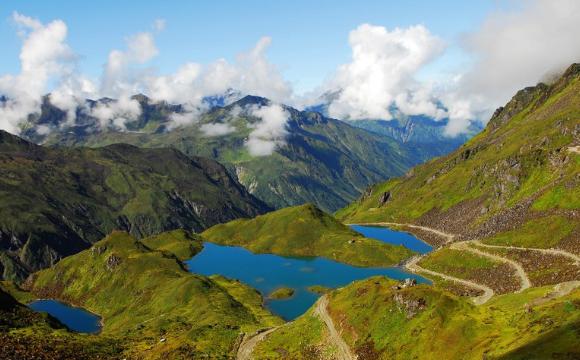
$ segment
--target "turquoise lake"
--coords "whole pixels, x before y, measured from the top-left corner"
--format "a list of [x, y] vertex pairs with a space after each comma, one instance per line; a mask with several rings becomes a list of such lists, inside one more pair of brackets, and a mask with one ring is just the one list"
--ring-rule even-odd
[[71, 306], [55, 300], [38, 300], [28, 304], [28, 307], [39, 312], [46, 312], [57, 319], [73, 331], [81, 333], [97, 333], [101, 330], [100, 317], [81, 308]]
[[[204, 248], [198, 255], [186, 262], [188, 268], [191, 272], [205, 275], [219, 274], [233, 279], [237, 279], [257, 289], [265, 297], [277, 288], [284, 286], [295, 289], [295, 295], [289, 299], [277, 300], [266, 300], [266, 306], [274, 313], [287, 320], [291, 320], [304, 313], [320, 296], [307, 290], [308, 286], [319, 285], [334, 288], [346, 285], [353, 281], [377, 275], [381, 275], [398, 280], [413, 278], [419, 283], [432, 283], [420, 276], [405, 271], [400, 267], [378, 268], [366, 268], [353, 266], [318, 257], [314, 258], [292, 258], [269, 254], [255, 254], [241, 247], [219, 245], [211, 243], [205, 243]], [[375, 228], [352, 226], [355, 230], [365, 235], [388, 243], [401, 244], [415, 251], [422, 253], [430, 251], [430, 246], [406, 233], [394, 231], [386, 228]]]

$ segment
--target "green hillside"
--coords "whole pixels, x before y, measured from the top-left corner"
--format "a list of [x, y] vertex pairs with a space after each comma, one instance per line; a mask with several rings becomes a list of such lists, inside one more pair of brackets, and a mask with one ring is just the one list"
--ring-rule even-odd
[[489, 238], [491, 242], [531, 247], [556, 247], [580, 254], [580, 216], [578, 212], [580, 195], [580, 154], [577, 149], [580, 142], [580, 64], [574, 64], [552, 85], [541, 84], [519, 91], [506, 106], [496, 111], [485, 130], [450, 155], [430, 161], [411, 170], [407, 175], [375, 186], [357, 201], [337, 212], [337, 218], [350, 222], [365, 222], [384, 221], [426, 225], [458, 235], [457, 239]]
[[253, 216], [268, 210], [267, 206], [248, 193], [220, 164], [208, 159], [188, 157], [174, 149], [141, 149], [128, 145], [114, 145], [97, 149], [78, 148], [74, 149], [40, 147], [0, 130], [0, 263], [0, 278], [21, 281], [31, 272], [55, 264], [60, 258], [82, 251], [115, 229], [126, 230], [138, 238], [168, 230], [179, 228], [202, 230], [212, 225], [241, 217]]
[[[570, 359], [580, 357], [580, 345], [578, 341], [578, 331], [580, 324], [580, 288], [558, 298], [551, 287], [538, 288], [519, 294], [504, 295], [483, 306], [477, 307], [467, 301], [432, 286], [422, 285], [397, 290], [393, 288], [395, 282], [382, 277], [375, 277], [356, 282], [342, 289], [328, 294], [329, 300], [327, 311], [342, 339], [359, 359]], [[277, 329], [255, 347], [253, 355], [255, 359], [319, 359], [336, 357], [336, 348], [326, 326], [322, 325], [319, 317], [309, 312], [287, 326]]]
[[[99, 338], [112, 338], [124, 346], [124, 356], [152, 358], [223, 358], [231, 355], [240, 332], [252, 332], [259, 328], [280, 324], [281, 320], [262, 308], [263, 299], [256, 291], [240, 283], [220, 277], [205, 277], [189, 273], [179, 259], [192, 257], [202, 246], [200, 239], [182, 230], [177, 230], [140, 241], [125, 232], [115, 232], [95, 244], [89, 249], [64, 259], [51, 268], [38, 272], [25, 284], [25, 288], [40, 298], [56, 298], [85, 308], [101, 316], [104, 326]], [[167, 249], [178, 249], [176, 254]]]
[[[102, 146], [117, 143], [126, 143], [147, 147], [175, 147], [186, 154], [213, 158], [226, 166], [251, 193], [275, 208], [304, 204], [310, 202], [327, 211], [334, 211], [354, 200], [370, 185], [390, 177], [402, 175], [408, 168], [422, 161], [422, 157], [415, 154], [411, 149], [388, 137], [353, 127], [344, 122], [324, 117], [315, 112], [299, 111], [289, 107], [284, 108], [290, 115], [286, 128], [288, 132], [285, 143], [268, 156], [252, 156], [244, 145], [252, 128], [259, 120], [245, 110], [270, 104], [269, 100], [254, 96], [248, 96], [224, 108], [215, 108], [204, 114], [195, 122], [189, 125], [168, 130], [169, 115], [166, 104], [153, 105], [144, 97], [139, 98], [143, 108], [143, 113], [139, 121], [131, 123], [133, 131], [119, 131], [95, 128], [96, 119], [86, 118], [78, 120], [81, 124], [63, 131], [56, 127], [48, 137], [39, 137], [32, 129], [24, 133], [35, 141], [68, 146]], [[210, 137], [201, 132], [201, 127], [207, 124], [229, 124], [235, 131], [225, 135]], [[60, 117], [52, 118], [47, 114], [38, 120], [39, 124], [51, 124], [59, 121]]]
[[256, 253], [271, 253], [286, 256], [320, 256], [342, 262], [360, 266], [392, 266], [411, 256], [413, 252], [402, 246], [395, 246], [376, 240], [364, 237], [317, 208], [312, 204], [282, 209], [250, 219], [240, 219], [214, 226], [202, 233], [203, 237], [209, 241], [226, 245], [242, 246]]
[[57, 320], [44, 313], [34, 312], [18, 301], [10, 294], [11, 289], [5, 288], [11, 284], [0, 283], [0, 354], [3, 359], [79, 359], [119, 359], [122, 351], [121, 342], [106, 336], [93, 337], [76, 334], [69, 331]]

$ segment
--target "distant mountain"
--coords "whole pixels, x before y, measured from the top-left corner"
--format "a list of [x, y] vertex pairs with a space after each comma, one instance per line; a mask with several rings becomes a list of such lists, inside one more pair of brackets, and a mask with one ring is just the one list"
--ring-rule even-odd
[[481, 131], [482, 127], [477, 123], [472, 123], [467, 133], [460, 134], [456, 136], [446, 136], [445, 129], [449, 119], [435, 120], [425, 116], [400, 116], [400, 118], [391, 120], [366, 120], [346, 121], [351, 125], [357, 127], [379, 134], [390, 137], [403, 143], [423, 161], [426, 161], [434, 157], [445, 155], [458, 148], [473, 136]]
[[[394, 106], [390, 108], [393, 119], [388, 120], [378, 119], [348, 120], [343, 120], [352, 126], [360, 128], [385, 136], [389, 137], [402, 143], [419, 158], [423, 161], [425, 161], [437, 156], [445, 155], [456, 149], [473, 136], [481, 131], [483, 128], [479, 122], [473, 121], [466, 133], [455, 136], [449, 136], [444, 133], [449, 120], [445, 119], [436, 120], [424, 115], [416, 115], [408, 116], [402, 113]], [[307, 110], [318, 112], [328, 117], [328, 108], [332, 102], [340, 96], [340, 91], [329, 91], [321, 96], [318, 104], [308, 107]]]
[[251, 217], [269, 210], [265, 204], [251, 195], [217, 162], [205, 158], [189, 157], [174, 149], [140, 149], [130, 145], [119, 144], [96, 149], [79, 148], [71, 149], [42, 147], [0, 130], [0, 257], [0, 278], [22, 280], [28, 273], [54, 264], [61, 258], [83, 250], [115, 229], [126, 230], [138, 238], [167, 230], [183, 228], [199, 231], [215, 224], [241, 217]]
[[[184, 112], [181, 106], [153, 102], [143, 95], [133, 97], [142, 105], [142, 115], [126, 123], [127, 130], [99, 127], [97, 120], [82, 112], [78, 113], [78, 125], [67, 127], [60, 126], [65, 122], [64, 114], [47, 103], [39, 117], [32, 119], [32, 125], [24, 131], [26, 137], [36, 142], [69, 146], [88, 146], [95, 147], [117, 143], [127, 143], [147, 147], [174, 147], [189, 155], [210, 157], [224, 164], [251, 193], [276, 208], [313, 202], [325, 211], [334, 211], [355, 199], [370, 185], [387, 178], [403, 174], [407, 169], [423, 160], [413, 149], [393, 139], [351, 126], [344, 122], [325, 117], [315, 112], [297, 110], [290, 107], [284, 107], [290, 116], [285, 129], [287, 133], [284, 144], [280, 145], [270, 156], [251, 156], [245, 144], [251, 131], [260, 121], [249, 110], [272, 103], [267, 99], [254, 96], [247, 96], [225, 107], [216, 106], [189, 125], [170, 129], [170, 116]], [[220, 124], [228, 130], [220, 135], [209, 136], [203, 131], [205, 126]], [[38, 132], [40, 124], [50, 128], [50, 132]]]

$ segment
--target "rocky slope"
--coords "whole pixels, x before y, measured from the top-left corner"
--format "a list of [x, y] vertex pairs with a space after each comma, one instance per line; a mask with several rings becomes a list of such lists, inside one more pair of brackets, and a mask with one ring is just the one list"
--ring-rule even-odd
[[174, 149], [158, 149], [144, 150], [128, 145], [114, 145], [96, 149], [77, 148], [71, 149], [41, 147], [5, 132], [0, 132], [0, 261], [0, 274], [3, 279], [23, 280], [28, 273], [54, 264], [61, 258], [85, 249], [114, 229], [126, 230], [135, 236], [141, 237], [172, 229], [183, 228], [199, 231], [215, 224], [241, 217], [251, 217], [269, 210], [266, 205], [251, 195], [217, 162], [202, 158], [188, 157]]

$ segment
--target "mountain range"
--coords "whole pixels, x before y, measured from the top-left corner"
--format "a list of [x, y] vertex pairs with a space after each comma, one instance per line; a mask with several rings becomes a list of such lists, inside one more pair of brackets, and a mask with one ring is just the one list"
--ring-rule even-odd
[[[354, 200], [370, 185], [385, 179], [401, 175], [412, 166], [449, 151], [465, 140], [465, 136], [452, 139], [441, 135], [445, 124], [425, 119], [406, 121], [405, 125], [396, 125], [392, 122], [369, 122], [366, 131], [363, 121], [348, 123], [326, 117], [315, 111], [299, 111], [286, 105], [282, 107], [288, 114], [283, 142], [270, 154], [255, 156], [249, 153], [246, 145], [250, 134], [260, 121], [250, 110], [272, 105], [268, 99], [254, 96], [246, 96], [226, 106], [221, 98], [207, 100], [213, 107], [188, 124], [175, 127], [171, 121], [172, 115], [185, 113], [185, 106], [154, 102], [142, 94], [132, 97], [138, 101], [142, 110], [140, 115], [125, 122], [125, 129], [101, 126], [98, 120], [82, 109], [77, 110], [75, 125], [66, 125], [67, 114], [52, 105], [46, 96], [40, 115], [31, 117], [28, 127], [22, 131], [23, 136], [34, 142], [63, 146], [86, 146], [95, 147], [117, 143], [128, 143], [143, 147], [174, 147], [188, 155], [209, 157], [222, 163], [251, 193], [275, 208], [279, 208], [312, 202], [324, 210], [333, 212]], [[102, 99], [96, 102], [89, 100], [84, 108], [91, 109], [99, 105], [114, 103], [113, 99]], [[208, 127], [221, 126], [222, 132], [211, 134], [204, 130]]]
[[241, 217], [252, 217], [270, 210], [268, 206], [250, 194], [218, 163], [210, 159], [186, 156], [175, 149], [141, 149], [130, 145], [118, 144], [95, 149], [81, 148], [52, 148], [37, 145], [0, 130], [0, 167], [2, 174], [0, 181], [0, 273], [3, 279], [23, 280], [29, 273], [54, 264], [61, 258], [85, 249], [115, 229], [126, 230], [138, 238], [171, 229], [182, 228], [199, 231], [215, 224]]

